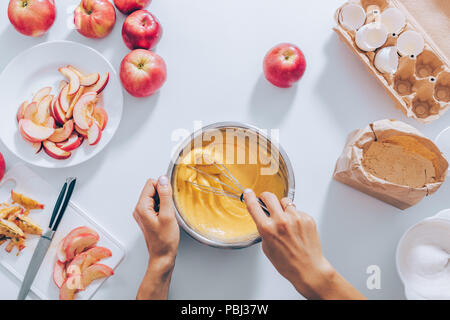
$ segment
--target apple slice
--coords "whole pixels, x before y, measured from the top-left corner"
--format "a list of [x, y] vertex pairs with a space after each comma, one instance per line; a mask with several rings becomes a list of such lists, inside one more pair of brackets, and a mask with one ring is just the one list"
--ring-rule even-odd
[[64, 80], [61, 80], [58, 87], [58, 91], [61, 91], [67, 84], [68, 86], [68, 82]]
[[83, 273], [81, 278], [82, 282], [83, 290], [87, 287], [92, 283], [92, 281], [103, 278], [112, 276], [114, 273], [113, 269], [103, 264], [94, 264], [86, 269]]
[[94, 122], [89, 129], [87, 133], [88, 133], [88, 141], [89, 145], [96, 145], [100, 140], [102, 135], [102, 131], [97, 122]]
[[85, 233], [87, 234], [82, 234], [72, 239], [72, 240], [66, 248], [66, 254], [67, 260], [71, 260], [77, 255], [89, 248], [94, 247], [97, 243], [99, 239], [98, 235], [96, 235], [89, 233]]
[[100, 78], [100, 74], [98, 73], [94, 73], [84, 76], [81, 77], [81, 81], [80, 81], [82, 86], [92, 86], [96, 84], [99, 80]]
[[82, 143], [83, 138], [79, 137], [77, 133], [72, 133], [69, 138], [65, 141], [57, 143], [56, 144], [59, 148], [65, 151], [72, 151], [78, 148]]
[[72, 119], [71, 119], [66, 122], [62, 128], [55, 129], [55, 133], [47, 139], [51, 141], [52, 142], [62, 142], [68, 139], [71, 135], [74, 129], [74, 123]]
[[30, 143], [32, 147], [35, 152], [35, 154], [37, 154], [42, 150], [43, 146], [42, 147], [42, 142], [37, 142], [33, 143]]
[[59, 299], [62, 300], [74, 300], [75, 298], [75, 294], [77, 290], [78, 289], [72, 289], [73, 285], [69, 285], [74, 282], [71, 278], [68, 278], [62, 285], [60, 289], [59, 295]]
[[49, 117], [50, 113], [49, 114], [49, 109], [53, 100], [54, 95], [47, 95], [41, 99], [38, 105], [36, 115], [35, 113], [34, 120], [39, 124], [44, 124]]
[[33, 120], [34, 116], [36, 113], [38, 108], [38, 104], [35, 102], [33, 102], [29, 104], [25, 107], [23, 119], [32, 120]]
[[83, 94], [75, 105], [73, 111], [73, 116], [75, 123], [80, 129], [87, 130], [91, 127], [93, 121], [92, 118], [92, 114], [93, 110], [92, 105], [96, 103], [97, 99], [97, 94], [94, 92], [90, 92]]
[[78, 69], [75, 67], [71, 65], [67, 65], [67, 69], [68, 68], [78, 75], [80, 79], [83, 77], [83, 73]]
[[56, 122], [60, 125], [64, 125], [64, 124], [66, 121], [65, 113], [61, 107], [58, 99], [56, 99], [53, 106], [52, 111], [53, 116]]
[[94, 118], [99, 125], [101, 130], [103, 131], [105, 128], [108, 122], [108, 115], [105, 109], [101, 107], [97, 107], [97, 105], [94, 109], [94, 115], [93, 113]]
[[87, 268], [101, 260], [113, 256], [110, 250], [106, 248], [102, 247], [94, 247], [76, 256], [68, 266], [67, 269], [67, 273], [70, 275], [82, 274]]
[[32, 121], [27, 119], [23, 119], [19, 121], [19, 130], [23, 136], [27, 138], [25, 139], [31, 142], [40, 142], [46, 140], [54, 133], [55, 129], [46, 127], [39, 125], [36, 124]]
[[43, 98], [51, 93], [52, 89], [52, 87], [45, 87], [41, 89], [33, 96], [32, 101], [33, 102], [39, 103]]
[[66, 264], [62, 262], [58, 260], [57, 260], [54, 266], [53, 273], [53, 279], [58, 288], [61, 288], [65, 281], [66, 281], [67, 277], [65, 265]]
[[98, 233], [94, 230], [90, 228], [85, 226], [81, 226], [74, 229], [64, 238], [62, 239], [58, 248], [58, 257], [61, 262], [65, 262], [68, 260], [66, 254], [66, 250], [69, 246], [73, 239], [83, 234], [90, 234], [94, 236], [95, 237], [99, 238], [99, 237]]
[[53, 142], [47, 140], [43, 142], [44, 151], [51, 157], [59, 160], [63, 160], [68, 158], [71, 156], [71, 152], [68, 152], [61, 149], [56, 146]]
[[19, 107], [19, 108], [16, 115], [17, 121], [18, 122], [22, 119], [24, 118], [24, 113], [27, 106], [28, 106], [28, 102], [26, 101], [24, 101]]
[[74, 71], [67, 67], [63, 67], [58, 69], [60, 73], [64, 75], [69, 81], [68, 95], [72, 96], [75, 95], [80, 88], [80, 79], [79, 77]]
[[54, 129], [55, 127], [55, 122], [54, 118], [49, 116], [47, 119], [42, 125], [46, 126], [46, 127]]
[[60, 106], [66, 113], [68, 109], [69, 109], [72, 98], [68, 95], [69, 85], [66, 85], [60, 92], [58, 97]]
[[109, 80], [109, 74], [107, 71], [106, 73], [102, 75], [95, 85], [88, 87], [87, 90], [89, 92], [95, 92], [98, 94], [99, 94], [103, 91], [107, 84]]
[[75, 129], [80, 136], [86, 139], [87, 139], [88, 135], [87, 131], [89, 130], [84, 130], [80, 128], [75, 124]]
[[69, 119], [73, 116], [73, 111], [76, 104], [77, 103], [84, 92], [84, 88], [86, 87], [81, 87], [75, 96], [72, 100], [70, 104], [69, 108], [66, 112], [66, 118]]

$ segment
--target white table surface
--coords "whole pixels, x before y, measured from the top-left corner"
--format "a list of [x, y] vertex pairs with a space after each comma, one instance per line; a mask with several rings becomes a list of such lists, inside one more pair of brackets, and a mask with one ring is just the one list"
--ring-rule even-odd
[[[132, 216], [132, 211], [146, 178], [157, 177], [166, 171], [172, 150], [176, 144], [171, 138], [173, 131], [182, 128], [192, 131], [195, 121], [202, 121], [204, 125], [225, 120], [243, 121], [267, 129], [277, 128], [281, 130], [280, 142], [290, 157], [296, 176], [296, 203], [299, 208], [309, 213], [316, 219], [326, 256], [349, 281], [371, 299], [404, 299], [403, 287], [395, 269], [395, 250], [398, 241], [406, 229], [420, 220], [450, 206], [449, 198], [450, 184], [446, 182], [436, 194], [404, 212], [332, 180], [333, 168], [349, 132], [381, 118], [394, 118], [412, 124], [433, 139], [448, 125], [450, 117], [448, 113], [431, 125], [425, 126], [403, 116], [382, 88], [332, 30], [334, 12], [343, 0], [312, 1], [282, 0], [211, 1], [207, 0], [154, 0], [148, 9], [158, 17], [165, 31], [156, 51], [165, 59], [168, 67], [168, 80], [160, 92], [151, 98], [136, 99], [125, 93], [124, 115], [119, 130], [109, 145], [100, 155], [75, 168], [54, 170], [31, 168], [54, 185], [59, 187], [67, 175], [76, 175], [79, 183], [73, 199], [126, 246], [127, 256], [115, 273], [96, 294], [96, 299], [133, 299], [145, 270], [148, 256], [143, 238]], [[182, 232], [180, 246], [169, 298], [179, 299], [300, 299], [300, 295], [277, 273], [261, 251], [260, 245], [237, 251], [225, 251], [201, 245]], [[118, 70], [122, 59], [129, 51], [122, 42], [120, 30], [125, 17], [118, 11], [115, 29], [107, 38], [100, 40], [87, 39], [68, 27], [77, 0], [57, 1], [57, 18], [49, 33], [38, 39], [22, 36], [13, 29], [7, 18], [7, 1], [0, 1], [0, 71], [16, 55], [25, 49], [44, 41], [66, 39], [89, 45], [103, 53]], [[297, 86], [290, 89], [278, 89], [268, 84], [262, 75], [262, 60], [268, 49], [281, 42], [293, 42], [303, 50], [308, 64], [305, 76]], [[4, 270], [0, 268], [0, 299], [15, 299], [20, 284]], [[381, 290], [368, 290], [366, 269], [369, 265], [378, 265], [381, 269]], [[21, 161], [0, 145], [9, 167]]]

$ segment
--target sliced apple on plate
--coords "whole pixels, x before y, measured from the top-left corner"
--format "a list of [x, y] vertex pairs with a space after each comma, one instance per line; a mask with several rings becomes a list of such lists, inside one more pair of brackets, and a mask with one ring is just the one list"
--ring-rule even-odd
[[94, 235], [90, 233], [85, 233], [87, 234], [81, 234], [71, 240], [68, 246], [65, 248], [67, 260], [71, 260], [77, 255], [89, 248], [94, 247], [97, 243], [99, 239], [98, 235]]
[[80, 81], [82, 86], [92, 86], [96, 84], [99, 80], [100, 78], [100, 74], [98, 73], [94, 73], [84, 76], [81, 77], [81, 81]]
[[21, 121], [20, 120], [24, 118], [24, 114], [25, 110], [28, 105], [28, 101], [24, 101], [19, 107], [18, 111], [17, 112], [16, 119], [17, 117], [17, 122]]
[[84, 92], [84, 87], [81, 87], [77, 93], [72, 100], [68, 109], [66, 112], [66, 117], [67, 119], [72, 118], [73, 114], [73, 111], [76, 104], [77, 103]]
[[59, 295], [59, 299], [62, 300], [74, 300], [76, 291], [77, 291], [75, 282], [75, 281], [72, 280], [74, 279], [68, 278], [62, 285], [60, 289]]
[[95, 104], [97, 100], [97, 94], [94, 92], [90, 92], [83, 94], [75, 105], [73, 112], [73, 116], [75, 123], [80, 129], [84, 130], [88, 130], [91, 126], [93, 122], [92, 116], [93, 110], [93, 104]]
[[82, 144], [83, 138], [77, 135], [79, 134], [75, 133], [72, 133], [69, 138], [65, 141], [57, 143], [56, 144], [59, 148], [65, 151], [72, 151], [76, 149]]
[[32, 147], [35, 153], [36, 154], [37, 154], [42, 150], [43, 146], [42, 147], [42, 142], [36, 142], [34, 143], [30, 143], [30, 144]]
[[88, 87], [87, 86], [87, 91], [90, 92], [95, 92], [98, 94], [100, 94], [101, 93], [108, 83], [109, 79], [109, 74], [107, 71], [105, 74], [101, 75], [99, 79], [95, 85]]
[[36, 113], [34, 116], [34, 120], [39, 124], [44, 124], [44, 122], [46, 122], [49, 117], [50, 113], [49, 111], [51, 104], [53, 100], [53, 95], [48, 95], [44, 97], [43, 97], [38, 104]]
[[66, 85], [60, 92], [58, 98], [60, 106], [66, 113], [69, 108], [72, 100], [72, 99], [68, 94], [69, 89], [69, 85]]
[[76, 94], [80, 88], [80, 77], [71, 69], [67, 67], [63, 67], [58, 69], [61, 74], [62, 74], [68, 79], [69, 83], [68, 91], [68, 95], [72, 96]]
[[60, 125], [63, 125], [66, 121], [65, 113], [64, 111], [61, 107], [58, 99], [56, 99], [53, 105], [52, 113], [54, 117], [56, 122]]
[[53, 273], [53, 279], [58, 288], [61, 288], [65, 281], [66, 281], [67, 277], [65, 263], [61, 262], [62, 261], [57, 260], [54, 266]]
[[40, 142], [46, 140], [54, 133], [55, 129], [35, 124], [32, 120], [23, 119], [19, 121], [19, 130], [21, 134], [27, 141], [32, 142]]
[[70, 136], [71, 136], [74, 129], [74, 123], [72, 119], [71, 119], [66, 122], [62, 128], [57, 128], [52, 136], [51, 136], [47, 139], [54, 143], [66, 141]]
[[103, 131], [105, 129], [108, 122], [108, 115], [105, 109], [101, 107], [97, 107], [97, 105], [94, 109], [94, 115], [93, 113], [94, 118], [99, 125], [101, 130]]
[[38, 108], [38, 104], [36, 102], [32, 102], [26, 106], [24, 110], [24, 114], [23, 119], [29, 120], [33, 121], [33, 120]]
[[67, 249], [73, 240], [77, 237], [81, 235], [84, 235], [89, 234], [93, 236], [94, 236], [98, 241], [99, 237], [98, 233], [94, 230], [86, 226], [82, 226], [74, 229], [64, 238], [61, 241], [57, 251], [58, 257], [58, 259], [62, 262], [67, 262], [65, 261], [70, 260], [74, 257], [69, 258], [66, 254]]
[[88, 130], [87, 132], [88, 136], [88, 141], [89, 145], [96, 145], [100, 140], [102, 135], [102, 131], [97, 122], [94, 122]]
[[94, 247], [82, 253], [77, 255], [70, 263], [67, 268], [67, 274], [69, 275], [82, 274], [87, 268], [101, 260], [113, 256], [110, 250], [106, 248], [102, 247]]
[[43, 142], [44, 151], [51, 157], [55, 159], [62, 160], [69, 158], [71, 156], [71, 152], [68, 152], [61, 149], [57, 147], [55, 143], [48, 140], [47, 140]]
[[51, 91], [52, 91], [52, 87], [45, 87], [41, 89], [33, 96], [32, 101], [33, 102], [39, 103], [44, 97], [50, 95]]
[[82, 282], [83, 290], [88, 286], [95, 280], [103, 278], [112, 276], [114, 273], [113, 269], [103, 264], [94, 264], [86, 269], [83, 273], [81, 278]]

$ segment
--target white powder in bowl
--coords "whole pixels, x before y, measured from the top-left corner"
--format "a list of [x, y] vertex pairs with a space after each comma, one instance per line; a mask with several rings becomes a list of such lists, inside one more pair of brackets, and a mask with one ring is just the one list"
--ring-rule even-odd
[[450, 299], [450, 220], [442, 219], [432, 219], [421, 222], [408, 231], [402, 240], [399, 246], [398, 257], [398, 265], [400, 274], [405, 284], [406, 291], [411, 290], [416, 298], [421, 297], [424, 299]]

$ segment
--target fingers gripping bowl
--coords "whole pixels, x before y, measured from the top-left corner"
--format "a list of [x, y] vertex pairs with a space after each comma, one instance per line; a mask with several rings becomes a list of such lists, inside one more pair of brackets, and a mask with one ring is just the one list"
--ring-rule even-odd
[[172, 185], [177, 218], [180, 225], [188, 234], [201, 243], [220, 248], [241, 248], [251, 246], [261, 240], [256, 227], [244, 204], [238, 199], [215, 194], [203, 190], [196, 185], [213, 187], [225, 191], [232, 191], [226, 186], [234, 184], [213, 164], [223, 165], [244, 188], [251, 188], [258, 194], [265, 191], [273, 192], [280, 199], [284, 197], [294, 198], [295, 181], [292, 167], [286, 153], [279, 145], [266, 134], [257, 128], [246, 124], [235, 122], [222, 122], [207, 126], [195, 132], [184, 140], [175, 152], [168, 169], [168, 175]]

